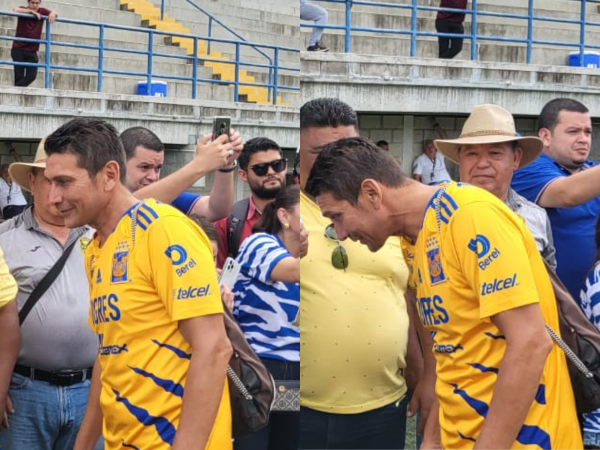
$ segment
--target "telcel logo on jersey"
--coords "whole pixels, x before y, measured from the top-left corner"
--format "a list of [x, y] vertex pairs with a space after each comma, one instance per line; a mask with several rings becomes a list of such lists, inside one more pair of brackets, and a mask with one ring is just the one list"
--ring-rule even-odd
[[193, 258], [187, 261], [187, 251], [180, 245], [171, 245], [166, 249], [165, 254], [172, 262], [173, 266], [179, 266], [183, 264], [183, 266], [176, 269], [176, 273], [179, 278], [184, 274], [190, 269], [196, 266], [196, 264]]
[[189, 287], [188, 289], [184, 289], [180, 288], [177, 290], [176, 297], [177, 300], [181, 300], [197, 298], [205, 297], [210, 295], [210, 283], [205, 286], [199, 287]]
[[503, 279], [494, 279], [491, 283], [484, 282], [481, 286], [481, 295], [483, 296], [497, 292], [515, 287], [516, 285], [517, 274], [515, 273], [510, 277]]
[[475, 239], [471, 240], [468, 245], [469, 250], [470, 250], [477, 254], [477, 256], [480, 260], [478, 263], [479, 268], [483, 271], [496, 259], [500, 256], [500, 252], [496, 247], [490, 252], [491, 246], [489, 241], [484, 235], [478, 234]]

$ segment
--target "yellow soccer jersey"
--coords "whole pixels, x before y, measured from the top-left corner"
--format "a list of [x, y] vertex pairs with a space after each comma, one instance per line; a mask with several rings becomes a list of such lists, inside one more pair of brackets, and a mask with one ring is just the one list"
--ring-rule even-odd
[[[100, 340], [99, 359], [102, 369], [102, 388], [100, 401], [104, 416], [103, 432], [106, 449], [136, 448], [146, 450], [170, 449], [179, 423], [191, 347], [178, 330], [178, 320], [223, 312], [210, 243], [202, 230], [174, 208], [149, 199], [139, 207], [133, 244], [131, 216], [135, 207], [128, 210], [100, 249], [97, 235], [86, 250], [86, 265], [90, 288], [90, 323]], [[231, 416], [227, 384], [224, 380], [223, 394], [207, 450], [231, 450]]]
[[[437, 370], [436, 393], [440, 403], [440, 422], [443, 449], [471, 449], [479, 435], [490, 404], [498, 372], [507, 342], [489, 318], [499, 313], [528, 304], [539, 303], [545, 321], [558, 331], [557, 311], [552, 288], [534, 240], [521, 219], [492, 194], [472, 186], [450, 183], [440, 197], [439, 222], [436, 218], [435, 194], [426, 211], [422, 229], [415, 244], [413, 268], [409, 285], [416, 285], [417, 308], [422, 322], [433, 338]], [[539, 449], [569, 449], [582, 448], [581, 435], [576, 417], [574, 401], [564, 353], [555, 345], [547, 360], [535, 399], [512, 448]]]
[[9, 269], [5, 261], [3, 252], [0, 247], [0, 308], [1, 308], [15, 299], [18, 291], [18, 287], [16, 282], [12, 275], [10, 274]]

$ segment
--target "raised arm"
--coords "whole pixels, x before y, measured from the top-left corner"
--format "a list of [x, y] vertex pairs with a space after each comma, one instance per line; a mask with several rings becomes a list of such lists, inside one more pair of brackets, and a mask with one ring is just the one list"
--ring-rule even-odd
[[571, 175], [567, 177], [558, 177], [551, 181], [540, 194], [537, 200], [537, 204], [545, 208], [570, 208], [584, 203], [600, 195], [600, 165], [599, 165]]

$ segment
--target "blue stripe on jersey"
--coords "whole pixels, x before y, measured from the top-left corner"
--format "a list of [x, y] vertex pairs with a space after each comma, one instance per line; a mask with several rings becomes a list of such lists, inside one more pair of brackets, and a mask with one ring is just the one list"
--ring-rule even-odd
[[140, 450], [139, 448], [132, 444], [127, 444], [123, 439], [122, 441], [122, 447], [127, 448], [131, 448], [135, 450]]
[[[580, 306], [586, 316], [596, 328], [600, 330], [600, 264], [596, 263], [586, 279], [584, 288], [582, 289], [580, 297]], [[583, 427], [584, 431], [595, 433], [600, 433], [600, 409], [584, 415], [584, 422]]]
[[458, 433], [461, 439], [468, 440], [474, 442], [476, 442], [476, 439], [471, 437], [467, 437], [466, 435], [463, 435], [459, 430]]
[[171, 345], [162, 343], [157, 340], [153, 339], [152, 338], [152, 342], [158, 346], [169, 350], [176, 354], [179, 358], [191, 360], [191, 354], [189, 354]]
[[446, 202], [440, 199], [440, 213], [445, 213], [449, 219], [451, 217], [454, 211], [452, 211], [449, 207]]
[[538, 389], [535, 397], [535, 401], [540, 404], [542, 405], [546, 405], [545, 390], [545, 385], [541, 383], [538, 387]]
[[147, 226], [138, 220], [137, 222], [137, 226], [139, 226], [142, 230], [146, 230], [147, 228]]
[[544, 450], [551, 450], [551, 443], [549, 434], [537, 426], [523, 425], [516, 439], [520, 443], [524, 445], [535, 445]]
[[143, 209], [150, 213], [153, 217], [155, 219], [157, 219], [159, 217], [155, 210], [144, 203], [143, 203], [140, 208], [141, 209]]
[[442, 195], [442, 198], [449, 203], [449, 204], [454, 211], [458, 210], [458, 206], [450, 195], [446, 192], [445, 191]]
[[152, 380], [154, 383], [165, 391], [173, 394], [179, 397], [183, 397], [184, 389], [180, 384], [167, 379], [163, 379], [151, 373], [139, 368], [129, 366], [130, 369], [136, 373]]
[[485, 418], [487, 414], [489, 407], [485, 402], [479, 400], [469, 396], [465, 391], [458, 388], [459, 385], [453, 384], [453, 389], [454, 387], [453, 393], [458, 395], [463, 398], [468, 405], [473, 409], [480, 415]]
[[144, 220], [145, 221], [147, 226], [149, 226], [152, 222], [153, 220], [146, 214], [141, 209], [139, 210], [138, 211], [138, 223], [143, 223], [142, 222], [140, 222], [140, 218]]
[[472, 367], [481, 371], [482, 372], [490, 372], [498, 374], [499, 370], [498, 368], [491, 367], [487, 367], [482, 365], [478, 363], [469, 363], [468, 365], [472, 366]]
[[146, 426], [153, 426], [157, 432], [162, 441], [171, 445], [173, 444], [176, 430], [174, 426], [166, 419], [162, 417], [156, 417], [151, 415], [144, 409], [134, 405], [126, 398], [122, 397], [118, 391], [113, 388], [113, 391], [116, 396], [116, 400], [122, 403], [133, 416], [142, 424]]
[[495, 335], [489, 332], [486, 332], [483, 334], [493, 339], [501, 339], [505, 340], [506, 339], [504, 335]]

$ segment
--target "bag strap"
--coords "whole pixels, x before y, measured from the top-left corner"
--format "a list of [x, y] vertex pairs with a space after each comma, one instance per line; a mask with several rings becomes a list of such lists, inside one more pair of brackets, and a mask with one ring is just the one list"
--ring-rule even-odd
[[63, 252], [61, 256], [38, 284], [29, 297], [19, 313], [19, 321], [21, 326], [22, 324], [32, 309], [41, 297], [53, 283], [64, 266], [65, 263], [73, 248], [79, 239], [75, 239]]
[[577, 368], [585, 377], [589, 378], [593, 378], [593, 374], [589, 371], [585, 365], [571, 349], [557, 334], [546, 322], [545, 327], [548, 333], [557, 345], [562, 349], [566, 356]]
[[249, 198], [246, 198], [237, 202], [233, 205], [232, 210], [227, 222], [227, 234], [228, 256], [235, 258], [238, 252], [245, 221], [249, 208], [250, 202]]

